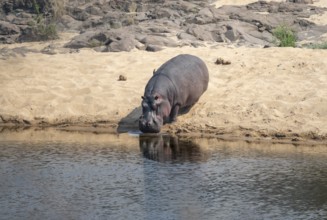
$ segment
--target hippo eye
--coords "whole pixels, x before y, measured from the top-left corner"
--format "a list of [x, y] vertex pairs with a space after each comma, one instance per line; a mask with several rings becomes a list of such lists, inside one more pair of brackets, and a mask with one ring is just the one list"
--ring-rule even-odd
[[157, 96], [155, 96], [155, 100], [158, 100], [160, 98]]

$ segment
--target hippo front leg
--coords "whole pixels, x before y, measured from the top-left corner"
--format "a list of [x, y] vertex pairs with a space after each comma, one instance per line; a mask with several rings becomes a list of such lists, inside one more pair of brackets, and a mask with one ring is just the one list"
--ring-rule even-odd
[[179, 112], [180, 106], [179, 104], [178, 104], [174, 106], [171, 111], [170, 116], [170, 123], [175, 122], [177, 121], [177, 117]]

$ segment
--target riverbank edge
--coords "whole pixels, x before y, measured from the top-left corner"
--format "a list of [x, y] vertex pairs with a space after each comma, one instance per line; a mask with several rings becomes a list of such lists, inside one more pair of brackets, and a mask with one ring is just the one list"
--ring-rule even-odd
[[[265, 143], [282, 144], [305, 145], [310, 145], [314, 146], [319, 145], [327, 145], [327, 135], [319, 135], [313, 132], [300, 133], [294, 133], [290, 132], [286, 133], [280, 132], [272, 132], [274, 131], [266, 132], [246, 128], [222, 129], [224, 128], [216, 129], [203, 129], [196, 131], [192, 131], [181, 128], [176, 128], [172, 125], [165, 125], [162, 131], [157, 134], [141, 134], [144, 135], [157, 135], [166, 134], [180, 138], [192, 139], [193, 138], [216, 138], [225, 141], [240, 141], [252, 143]], [[17, 132], [29, 129], [40, 130], [49, 130], [53, 129], [66, 132], [76, 132], [102, 134], [116, 134], [118, 135], [124, 133], [141, 133], [135, 126], [127, 126], [119, 127], [119, 124], [106, 122], [99, 124], [94, 123], [86, 124], [69, 124], [47, 125], [42, 125], [34, 126], [11, 123], [0, 123], [0, 134], [4, 131], [12, 131]]]

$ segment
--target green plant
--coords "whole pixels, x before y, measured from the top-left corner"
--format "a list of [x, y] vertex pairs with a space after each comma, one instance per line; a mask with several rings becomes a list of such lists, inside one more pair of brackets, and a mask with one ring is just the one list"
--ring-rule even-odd
[[289, 27], [285, 25], [278, 25], [273, 31], [273, 36], [277, 39], [277, 43], [276, 44], [281, 47], [295, 47], [296, 39], [296, 35], [294, 31]]
[[33, 27], [36, 37], [40, 40], [50, 40], [58, 38], [58, 35], [55, 23], [54, 22], [53, 18], [49, 17], [44, 17], [46, 16], [42, 13], [41, 12], [39, 4], [35, 1], [37, 0], [33, 0], [33, 7], [36, 14], [36, 15], [34, 18], [34, 25], [33, 23], [29, 24]]
[[89, 47], [93, 48], [96, 47], [103, 46], [103, 42], [100, 41], [95, 39], [91, 39], [89, 42]]

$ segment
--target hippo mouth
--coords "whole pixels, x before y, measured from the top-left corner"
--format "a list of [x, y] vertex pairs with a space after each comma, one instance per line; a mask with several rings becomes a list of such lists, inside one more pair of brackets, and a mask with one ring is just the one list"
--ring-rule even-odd
[[160, 120], [156, 117], [151, 117], [151, 119], [150, 120], [146, 120], [142, 115], [139, 120], [139, 129], [144, 133], [159, 133], [161, 129], [162, 123], [160, 123]]

